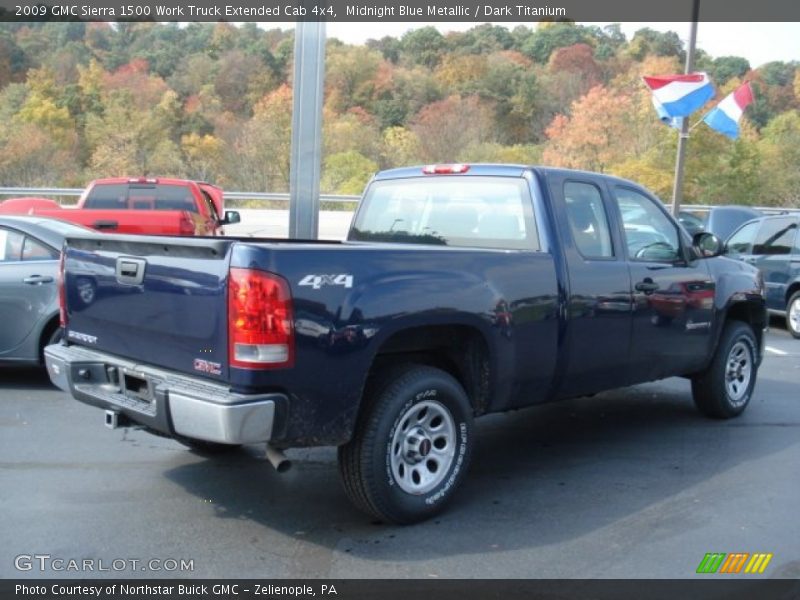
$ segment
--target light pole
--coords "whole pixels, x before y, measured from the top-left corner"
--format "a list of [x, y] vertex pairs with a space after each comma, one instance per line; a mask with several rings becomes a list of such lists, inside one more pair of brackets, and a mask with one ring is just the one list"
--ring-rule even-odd
[[[686, 149], [686, 145], [689, 137], [689, 128], [688, 117], [682, 117], [682, 123], [679, 135], [675, 171], [671, 211], [676, 218], [679, 213], [682, 200], [683, 175]], [[697, 30], [699, 15], [699, 0], [692, 0], [692, 18], [689, 41], [686, 58], [685, 69], [685, 73], [688, 74], [692, 72], [694, 68], [694, 57], [696, 44]]]

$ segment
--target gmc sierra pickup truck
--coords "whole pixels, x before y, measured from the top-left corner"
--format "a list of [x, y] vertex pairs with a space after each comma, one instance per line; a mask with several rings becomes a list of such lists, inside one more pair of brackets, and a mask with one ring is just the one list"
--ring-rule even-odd
[[0, 214], [23, 214], [56, 218], [76, 223], [104, 232], [162, 235], [200, 236], [223, 235], [223, 225], [239, 222], [240, 218], [236, 211], [224, 211], [223, 190], [209, 183], [178, 179], [140, 177], [136, 178], [108, 178], [92, 181], [81, 196], [75, 208], [62, 208], [56, 201], [40, 198], [13, 198], [0, 203]]
[[707, 416], [726, 419], [741, 414], [749, 404], [761, 358], [767, 321], [763, 284], [756, 268], [721, 256], [721, 242], [708, 232], [690, 238], [653, 195], [633, 182], [593, 173], [511, 165], [434, 165], [381, 172], [368, 184], [345, 242], [217, 238], [154, 238], [114, 235], [73, 235], [65, 242], [61, 293], [64, 342], [46, 347], [46, 362], [52, 382], [81, 401], [104, 410], [107, 426], [139, 426], [206, 450], [263, 442], [275, 467], [285, 466], [284, 448], [336, 445], [345, 494], [360, 508], [388, 522], [409, 523], [430, 517], [447, 503], [465, 476], [474, 444], [473, 418], [485, 414], [597, 393], [604, 390], [674, 376], [691, 378], [695, 405]]

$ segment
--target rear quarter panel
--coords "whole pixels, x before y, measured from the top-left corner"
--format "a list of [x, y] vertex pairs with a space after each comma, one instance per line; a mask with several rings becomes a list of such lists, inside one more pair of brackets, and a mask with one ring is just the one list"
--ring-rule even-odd
[[232, 383], [243, 388], [274, 389], [290, 393], [286, 430], [282, 434], [287, 445], [341, 444], [351, 436], [367, 375], [382, 345], [399, 331], [434, 325], [465, 325], [479, 331], [488, 346], [493, 375], [490, 411], [535, 401], [537, 392], [546, 389], [554, 370], [557, 329], [557, 288], [552, 257], [546, 253], [472, 250], [434, 247], [343, 244], [321, 253], [319, 245], [273, 244], [267, 253], [257, 245], [241, 244], [234, 248], [230, 266], [250, 266], [281, 274], [290, 285], [294, 303], [296, 334], [295, 367], [273, 371], [229, 370]]

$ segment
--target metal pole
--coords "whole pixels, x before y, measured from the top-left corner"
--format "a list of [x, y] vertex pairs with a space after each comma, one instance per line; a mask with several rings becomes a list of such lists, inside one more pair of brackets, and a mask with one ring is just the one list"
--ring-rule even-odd
[[326, 30], [324, 21], [316, 22], [297, 21], [295, 34], [292, 130], [290, 171], [289, 238], [316, 239], [318, 235], [319, 189], [321, 166], [322, 115]]
[[[677, 217], [680, 211], [682, 199], [683, 176], [686, 147], [689, 137], [689, 128], [688, 117], [683, 117], [678, 142], [671, 210], [673, 215]], [[689, 41], [685, 66], [685, 73], [688, 74], [692, 72], [694, 67], [694, 60], [697, 32], [697, 28], [699, 17], [699, 0], [692, 0], [692, 18]]]

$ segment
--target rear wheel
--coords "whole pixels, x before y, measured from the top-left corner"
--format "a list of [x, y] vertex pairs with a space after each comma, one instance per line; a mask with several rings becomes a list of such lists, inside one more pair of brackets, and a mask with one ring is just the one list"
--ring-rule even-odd
[[356, 506], [386, 522], [408, 524], [425, 520], [442, 510], [464, 478], [470, 459], [472, 447], [472, 409], [466, 394], [460, 384], [446, 372], [428, 366], [412, 366], [401, 370], [390, 371], [365, 399], [368, 404], [351, 441], [338, 449], [339, 466], [346, 493]]
[[757, 372], [757, 342], [751, 327], [746, 323], [739, 321], [731, 321], [725, 326], [718, 347], [711, 364], [707, 370], [692, 379], [692, 390], [695, 403], [700, 411], [707, 416], [715, 418], [730, 418], [740, 415], [749, 403], [756, 380]]
[[786, 322], [788, 330], [794, 338], [800, 339], [800, 290], [791, 296], [787, 304], [786, 311]]

